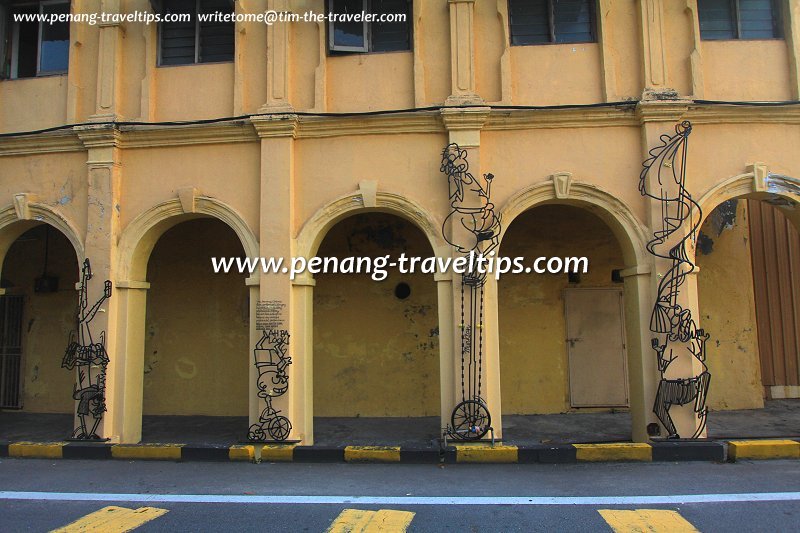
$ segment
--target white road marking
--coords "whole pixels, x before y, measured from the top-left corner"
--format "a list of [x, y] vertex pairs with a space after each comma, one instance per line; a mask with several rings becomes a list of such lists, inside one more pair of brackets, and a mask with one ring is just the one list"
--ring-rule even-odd
[[463, 497], [433, 496], [429, 497], [377, 496], [272, 495], [175, 494], [146, 494], [104, 493], [0, 491], [0, 500], [68, 501], [192, 503], [233, 504], [262, 503], [267, 504], [341, 504], [380, 505], [473, 505], [480, 506], [503, 505], [584, 505], [588, 506], [700, 504], [715, 503], [800, 501], [800, 492], [743, 493], [739, 494], [701, 494], [633, 496], [541, 497]]

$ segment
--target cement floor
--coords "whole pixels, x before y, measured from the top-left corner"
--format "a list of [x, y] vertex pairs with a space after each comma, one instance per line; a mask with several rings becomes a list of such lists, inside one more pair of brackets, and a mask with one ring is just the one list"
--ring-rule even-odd
[[[574, 413], [547, 415], [506, 415], [504, 419], [505, 441], [516, 444], [561, 443], [625, 441], [630, 439], [630, 415], [625, 412], [612, 413]], [[324, 446], [361, 445], [396, 445], [435, 446], [440, 434], [439, 417], [415, 418], [315, 418], [316, 445]], [[737, 438], [800, 437], [800, 399], [768, 401], [764, 409], [711, 412], [709, 419], [709, 437], [713, 439]], [[246, 417], [171, 416], [145, 416], [143, 420], [143, 442], [177, 442], [189, 444], [228, 445], [244, 441], [247, 425]], [[72, 419], [71, 415], [0, 411], [0, 441], [45, 441], [62, 440], [71, 433]]]

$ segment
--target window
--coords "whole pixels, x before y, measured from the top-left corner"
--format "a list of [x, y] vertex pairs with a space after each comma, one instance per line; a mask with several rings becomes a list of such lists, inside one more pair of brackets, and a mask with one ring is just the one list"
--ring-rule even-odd
[[[165, 0], [160, 10], [163, 16], [170, 16], [176, 20], [161, 23], [159, 29], [159, 65], [163, 66], [232, 61], [234, 57], [234, 21], [208, 20], [201, 21], [199, 15], [222, 13], [224, 14], [233, 13], [233, 4], [231, 0]], [[184, 17], [176, 17], [180, 14]]]
[[775, 0], [698, 0], [698, 13], [700, 26], [701, 38], [707, 40], [747, 39], [751, 40], [781, 38], [783, 35], [781, 19], [781, 8], [779, 2]]
[[509, 0], [510, 32], [512, 45], [525, 45], [555, 43], [580, 43], [596, 41], [595, 20], [595, 0]]
[[2, 78], [23, 78], [66, 73], [68, 68], [69, 54], [69, 23], [65, 21], [51, 24], [32, 20], [26, 21], [15, 20], [15, 15], [30, 16], [67, 14], [71, 11], [69, 2], [62, 0], [51, 0], [39, 2], [17, 2], [2, 6], [0, 24], [0, 43], [3, 51]]
[[[339, 17], [347, 17], [352, 20], [331, 20], [328, 27], [329, 37], [329, 50], [336, 52], [379, 52], [406, 51], [411, 49], [410, 21], [411, 7], [411, 0], [328, 0], [329, 12]], [[369, 14], [377, 20], [370, 21], [357, 19], [364, 13]]]

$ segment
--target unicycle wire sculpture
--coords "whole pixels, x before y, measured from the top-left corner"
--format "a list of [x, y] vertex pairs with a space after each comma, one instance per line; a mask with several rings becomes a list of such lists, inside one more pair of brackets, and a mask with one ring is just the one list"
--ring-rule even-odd
[[254, 363], [258, 371], [258, 396], [264, 400], [265, 405], [259, 417], [259, 422], [250, 426], [248, 433], [248, 441], [267, 441], [267, 434], [273, 441], [285, 441], [291, 432], [292, 426], [290, 420], [273, 407], [271, 399], [285, 395], [289, 385], [286, 370], [292, 361], [288, 355], [289, 337], [288, 330], [263, 330], [262, 337], [258, 342], [254, 350]]
[[[61, 367], [70, 370], [78, 369], [78, 378], [73, 389], [73, 399], [78, 401], [77, 412], [80, 423], [70, 438], [78, 440], [101, 440], [96, 431], [106, 410], [105, 392], [106, 384], [106, 371], [109, 361], [105, 346], [105, 332], [101, 330], [96, 343], [92, 334], [91, 323], [103, 304], [112, 295], [112, 283], [107, 279], [104, 284], [104, 293], [92, 307], [88, 307], [88, 283], [92, 276], [90, 261], [87, 257], [83, 263], [79, 295], [79, 303], [77, 315], [77, 339], [75, 330], [70, 335], [70, 340], [63, 356]], [[87, 418], [91, 415], [93, 420], [90, 427]]]
[[692, 438], [699, 438], [705, 430], [708, 411], [706, 404], [711, 377], [706, 364], [706, 345], [709, 335], [702, 329], [698, 328], [690, 310], [683, 307], [678, 300], [686, 276], [696, 269], [689, 257], [686, 244], [695, 239], [702, 219], [702, 210], [685, 188], [688, 138], [692, 130], [691, 122], [684, 121], [676, 126], [674, 135], [661, 135], [661, 145], [650, 150], [650, 157], [644, 161], [639, 183], [640, 193], [659, 202], [662, 217], [660, 228], [654, 228], [654, 238], [647, 243], [647, 250], [655, 256], [669, 261], [670, 266], [659, 282], [656, 301], [651, 315], [650, 330], [657, 336], [651, 340], [656, 353], [661, 377], [655, 399], [654, 412], [668, 433], [667, 439], [679, 439], [680, 435], [670, 414], [671, 407], [692, 404], [697, 423]]
[[[444, 221], [442, 229], [444, 239], [460, 253], [469, 256], [469, 268], [461, 275], [460, 292], [460, 314], [461, 399], [451, 414], [451, 424], [444, 431], [445, 435], [462, 440], [479, 440], [491, 430], [491, 414], [482, 394], [482, 372], [484, 329], [484, 287], [488, 271], [482, 269], [475, 256], [490, 257], [499, 244], [501, 225], [490, 199], [490, 192], [493, 174], [485, 174], [483, 184], [470, 173], [466, 150], [453, 143], [444, 148], [440, 170], [448, 179], [451, 211]], [[448, 235], [448, 224], [451, 230]]]

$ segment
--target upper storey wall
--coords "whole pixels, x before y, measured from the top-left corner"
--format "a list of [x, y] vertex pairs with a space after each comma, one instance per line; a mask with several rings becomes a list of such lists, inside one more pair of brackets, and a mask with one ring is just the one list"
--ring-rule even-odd
[[[369, 111], [450, 104], [452, 96], [467, 92], [469, 103], [516, 105], [584, 104], [640, 98], [645, 90], [675, 90], [679, 96], [720, 100], [785, 100], [798, 98], [797, 64], [800, 53], [800, 7], [796, 2], [782, 1], [783, 38], [761, 40], [705, 40], [700, 37], [696, 0], [596, 0], [594, 43], [511, 45], [509, 0], [415, 0], [410, 9], [410, 50], [368, 53], [330, 53], [327, 23], [311, 21], [264, 23], [242, 22], [235, 24], [233, 61], [158, 67], [159, 25], [134, 22], [107, 24], [70, 23], [68, 74], [0, 80], [0, 132], [21, 131], [92, 120], [173, 121], [253, 114], [276, 106], [301, 111], [332, 112]], [[236, 0], [236, 14], [288, 9], [297, 14], [325, 12], [325, 0]], [[72, 0], [72, 13], [154, 12], [149, 0]], [[473, 77], [466, 90], [459, 89], [459, 76]]]

